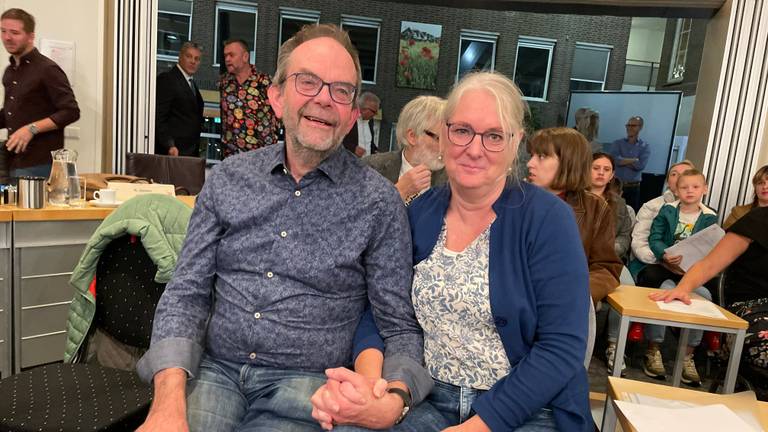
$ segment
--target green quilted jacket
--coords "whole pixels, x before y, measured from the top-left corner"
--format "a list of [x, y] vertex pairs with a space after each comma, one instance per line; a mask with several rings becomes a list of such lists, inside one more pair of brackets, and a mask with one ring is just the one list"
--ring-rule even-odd
[[67, 339], [64, 358], [64, 362], [71, 362], [87, 335], [95, 314], [95, 297], [89, 292], [89, 287], [95, 275], [99, 257], [111, 240], [127, 234], [138, 236], [151, 259], [158, 267], [154, 280], [159, 283], [166, 283], [171, 279], [186, 233], [192, 210], [176, 198], [157, 194], [139, 195], [125, 202], [107, 217], [92, 235], [70, 279], [70, 284], [74, 287], [75, 293], [69, 310], [67, 324]]

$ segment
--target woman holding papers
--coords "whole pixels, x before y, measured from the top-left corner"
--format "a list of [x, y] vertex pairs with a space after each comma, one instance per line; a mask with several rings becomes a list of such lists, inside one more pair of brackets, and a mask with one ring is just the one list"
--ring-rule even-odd
[[727, 268], [725, 300], [729, 310], [749, 322], [743, 355], [750, 364], [763, 368], [768, 368], [768, 271], [768, 207], [756, 207], [737, 221], [728, 229], [726, 234], [707, 256], [693, 266], [672, 290], [652, 294], [650, 299], [668, 302], [678, 299], [690, 305], [690, 293], [697, 287]]

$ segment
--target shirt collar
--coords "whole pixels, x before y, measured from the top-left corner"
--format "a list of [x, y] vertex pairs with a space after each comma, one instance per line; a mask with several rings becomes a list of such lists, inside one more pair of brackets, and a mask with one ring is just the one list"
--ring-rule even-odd
[[190, 82], [188, 81], [194, 77], [192, 76], [187, 74], [179, 64], [177, 62], [176, 66], [178, 69], [182, 74], [187, 82]]
[[[251, 64], [250, 66], [249, 64], [250, 69], [250, 73], [248, 77], [244, 82], [243, 84], [248, 81], [252, 80], [258, 73], [258, 72], [255, 65]], [[225, 78], [227, 82], [232, 81], [233, 81], [238, 84], [237, 78], [235, 74], [234, 73], [226, 72]]]
[[[36, 55], [40, 55], [39, 52], [36, 47], [32, 47], [34, 48], [29, 52], [20, 58], [20, 63], [30, 63], [38, 56]], [[12, 66], [16, 66], [15, 59], [13, 56], [9, 56], [9, 61]]]
[[[340, 145], [314, 170], [306, 174], [309, 175], [316, 171], [322, 173], [335, 183], [340, 181], [343, 173], [345, 162], [345, 156], [351, 156], [353, 155]], [[277, 148], [265, 166], [268, 172], [272, 174], [279, 172], [289, 174], [288, 168], [285, 162], [285, 149], [286, 143], [275, 144]]]

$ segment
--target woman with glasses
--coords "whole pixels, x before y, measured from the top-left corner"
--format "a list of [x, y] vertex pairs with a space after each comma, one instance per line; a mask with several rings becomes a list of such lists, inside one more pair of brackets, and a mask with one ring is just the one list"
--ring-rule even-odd
[[536, 132], [528, 141], [528, 148], [531, 158], [528, 164], [530, 182], [545, 189], [558, 196], [571, 206], [575, 215], [589, 267], [589, 282], [592, 299], [595, 305], [619, 285], [619, 278], [623, 265], [615, 253], [614, 246], [615, 229], [612, 213], [606, 201], [587, 190], [590, 186], [591, 149], [588, 142], [578, 131], [567, 128], [548, 128]]
[[[589, 309], [588, 271], [572, 211], [564, 202], [538, 188], [519, 181], [512, 173], [519, 144], [523, 136], [523, 115], [526, 108], [517, 85], [501, 74], [481, 72], [464, 76], [447, 98], [440, 141], [449, 184], [428, 190], [409, 206], [414, 254], [412, 297], [416, 316], [424, 331], [424, 362], [435, 383], [425, 402], [413, 408], [393, 430], [408, 431], [450, 430], [589, 431], [594, 429], [588, 403], [588, 382], [584, 367]], [[356, 370], [372, 380], [380, 376], [383, 347], [369, 313], [361, 324], [356, 341]], [[313, 396], [314, 415], [324, 427], [347, 432], [349, 427], [332, 426], [346, 421], [335, 408], [342, 393], [332, 390], [336, 383], [330, 381]], [[330, 380], [339, 380], [334, 370], [328, 372]]]
[[432, 96], [419, 96], [406, 104], [398, 118], [396, 132], [397, 142], [401, 151], [373, 154], [362, 159], [366, 163], [394, 184], [402, 198], [407, 204], [429, 188], [446, 182], [445, 174], [440, 156], [439, 135], [442, 122], [442, 112], [446, 100]]

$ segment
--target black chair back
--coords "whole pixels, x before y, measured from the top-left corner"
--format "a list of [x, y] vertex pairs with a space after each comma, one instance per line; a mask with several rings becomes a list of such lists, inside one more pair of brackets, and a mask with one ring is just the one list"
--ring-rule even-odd
[[101, 256], [97, 265], [96, 288], [96, 306], [95, 325], [120, 342], [138, 348], [149, 349], [155, 309], [166, 284], [155, 283], [154, 278], [157, 268], [147, 253], [138, 237], [126, 235], [111, 241]]

